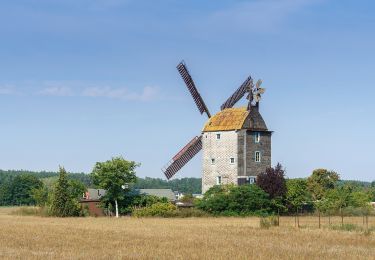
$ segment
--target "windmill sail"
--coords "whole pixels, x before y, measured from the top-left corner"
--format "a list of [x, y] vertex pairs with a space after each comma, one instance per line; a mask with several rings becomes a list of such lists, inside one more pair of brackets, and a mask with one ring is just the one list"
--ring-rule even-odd
[[162, 170], [168, 180], [171, 178], [186, 164], [202, 149], [202, 136], [196, 136], [179, 152], [175, 155], [172, 159]]
[[211, 117], [211, 116], [206, 105], [203, 100], [195, 85], [193, 80], [186, 66], [186, 65], [182, 62], [178, 64], [177, 68], [186, 85], [194, 100], [201, 114], [205, 113], [209, 116], [207, 117]]
[[252, 78], [249, 76], [243, 83], [235, 92], [230, 98], [228, 98], [226, 102], [221, 106], [221, 110], [225, 110], [224, 109], [233, 107], [244, 95], [247, 91], [248, 92], [252, 85]]

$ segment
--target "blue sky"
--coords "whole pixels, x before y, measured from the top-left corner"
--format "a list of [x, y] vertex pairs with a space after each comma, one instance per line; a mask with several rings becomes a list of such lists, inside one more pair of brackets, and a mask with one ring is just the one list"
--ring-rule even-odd
[[[375, 180], [373, 166], [375, 139], [374, 69], [375, 65], [375, 5], [374, 1], [295, 0], [189, 1], [167, 0], [154, 1], [114, 0], [15, 0], [0, 2], [0, 169], [57, 170], [61, 164], [68, 170], [89, 172], [97, 161], [103, 161], [117, 155], [143, 163], [137, 172], [140, 176], [163, 177], [160, 168], [184, 145], [194, 136], [199, 134], [207, 118], [199, 114], [175, 67], [180, 60], [185, 60], [194, 79], [211, 112], [217, 112], [224, 101], [250, 73], [254, 78], [262, 78], [267, 91], [262, 101], [261, 111], [269, 129], [273, 130], [273, 164], [280, 162], [285, 166], [289, 177], [306, 177], [316, 168], [334, 169], [345, 179]], [[200, 155], [190, 162], [176, 177], [201, 176]]]

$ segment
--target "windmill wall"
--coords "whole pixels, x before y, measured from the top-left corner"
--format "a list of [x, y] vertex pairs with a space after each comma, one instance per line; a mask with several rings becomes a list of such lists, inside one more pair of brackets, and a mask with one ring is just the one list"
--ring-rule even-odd
[[[209, 132], [204, 132], [202, 140], [203, 146], [203, 163], [202, 192], [204, 193], [213, 186], [217, 185], [217, 177], [221, 175], [221, 184], [240, 184], [239, 177], [244, 183], [249, 181], [248, 177], [255, 177], [271, 166], [271, 132], [267, 131], [255, 131], [243, 129], [241, 130]], [[256, 162], [255, 157], [255, 152], [260, 152], [261, 157], [260, 162]], [[256, 133], [260, 133], [260, 138], [259, 143], [255, 141]], [[229, 162], [232, 157], [234, 159], [234, 163]], [[220, 134], [220, 139], [217, 138], [217, 134]], [[213, 164], [212, 159], [216, 159]]]
[[[221, 176], [222, 180], [222, 184], [228, 184], [232, 183], [237, 184], [238, 160], [237, 156], [238, 152], [238, 136], [236, 131], [220, 131], [216, 132], [207, 132], [203, 133], [203, 137], [202, 141], [203, 145], [203, 165], [202, 188], [202, 192], [205, 193], [208, 189], [217, 184], [217, 177]], [[230, 163], [230, 158], [234, 158], [234, 163]], [[220, 134], [220, 139], [217, 138], [217, 134]], [[212, 163], [212, 159], [216, 160]]]
[[[242, 130], [238, 132], [238, 170], [238, 176], [253, 176], [255, 177], [261, 173], [265, 172], [267, 168], [271, 167], [271, 132], [265, 131], [260, 131]], [[260, 152], [261, 158], [260, 162], [255, 162], [255, 154], [257, 151]], [[255, 142], [255, 137], [256, 133], [260, 133], [260, 138], [259, 142]]]

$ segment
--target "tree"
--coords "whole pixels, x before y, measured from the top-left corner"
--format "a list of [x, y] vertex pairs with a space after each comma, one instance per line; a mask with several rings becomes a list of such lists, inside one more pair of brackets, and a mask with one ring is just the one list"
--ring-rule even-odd
[[307, 189], [307, 181], [304, 179], [290, 179], [286, 181], [287, 189], [286, 199], [289, 205], [296, 210], [302, 208], [302, 206], [307, 204], [311, 201], [311, 197], [310, 194]]
[[11, 182], [8, 180], [4, 181], [3, 181], [0, 186], [0, 206], [4, 206], [11, 205], [12, 203], [11, 185]]
[[324, 195], [327, 190], [335, 188], [336, 183], [339, 179], [339, 175], [335, 172], [333, 171], [329, 171], [325, 169], [316, 169], [308, 179], [307, 182], [307, 187], [310, 192], [311, 192], [313, 199], [314, 200], [321, 200], [324, 196]]
[[84, 193], [86, 192], [86, 188], [84, 184], [80, 181], [75, 179], [70, 179], [69, 182], [70, 190], [69, 188], [69, 193], [70, 193], [72, 197], [77, 199], [82, 198]]
[[43, 184], [37, 177], [29, 174], [22, 174], [17, 176], [12, 180], [10, 188], [11, 198], [12, 204], [15, 205], [30, 205], [35, 204], [35, 201], [32, 196], [31, 191], [34, 189], [42, 188]]
[[31, 195], [35, 202], [37, 206], [42, 207], [43, 207], [47, 204], [48, 200], [48, 189], [44, 184], [43, 186], [39, 188], [35, 188], [32, 190], [31, 191]]
[[[329, 206], [325, 206], [331, 211], [338, 212], [340, 212], [341, 217], [342, 219], [342, 223], [343, 225], [344, 213], [344, 209], [349, 206], [350, 200], [350, 188], [348, 187], [343, 186], [338, 188], [332, 189], [327, 190], [325, 195], [326, 205], [328, 205]], [[316, 201], [317, 204], [320, 201]]]
[[121, 157], [115, 157], [105, 162], [97, 162], [91, 174], [94, 184], [101, 188], [107, 190], [106, 196], [109, 201], [114, 201], [115, 205], [116, 213], [116, 217], [118, 217], [118, 200], [123, 199], [124, 197], [124, 192], [123, 187], [125, 184], [134, 183], [136, 180], [136, 174], [135, 169], [140, 165], [133, 161], [128, 161]]
[[80, 207], [77, 200], [73, 196], [70, 192], [71, 188], [67, 177], [67, 173], [63, 167], [60, 167], [59, 176], [57, 182], [53, 191], [52, 200], [50, 211], [53, 216], [62, 217], [79, 216], [80, 212]]
[[271, 167], [267, 169], [265, 173], [262, 173], [257, 176], [257, 179], [256, 184], [263, 190], [268, 193], [271, 199], [282, 198], [284, 198], [287, 192], [286, 182], [285, 177], [285, 172], [281, 164], [279, 162], [275, 168]]

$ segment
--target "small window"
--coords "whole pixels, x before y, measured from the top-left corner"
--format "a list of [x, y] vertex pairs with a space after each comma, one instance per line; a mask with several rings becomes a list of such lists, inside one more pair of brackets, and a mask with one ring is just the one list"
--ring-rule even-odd
[[219, 140], [221, 139], [221, 134], [216, 134], [216, 139]]
[[253, 177], [249, 177], [249, 184], [254, 184], [255, 182], [255, 178]]
[[219, 185], [221, 185], [222, 181], [222, 177], [221, 176], [217, 176], [216, 180], [216, 184]]
[[261, 162], [261, 153], [258, 151], [256, 151], [255, 154], [255, 162]]
[[255, 135], [255, 143], [259, 143], [260, 142], [260, 138], [261, 136], [260, 132], [256, 132]]
[[230, 158], [230, 163], [233, 164], [235, 163], [235, 158], [231, 157], [233, 158]]
[[211, 164], [215, 164], [215, 159], [213, 158], [211, 158]]

